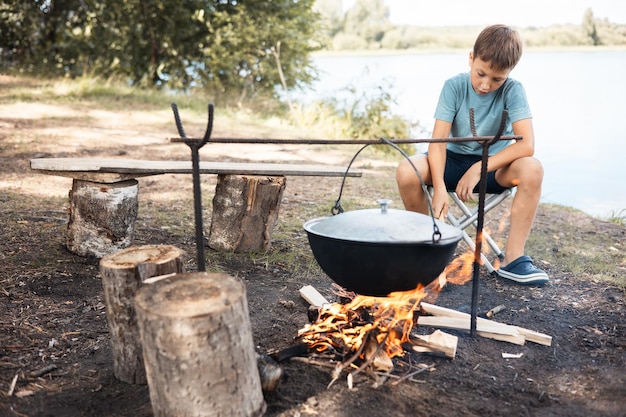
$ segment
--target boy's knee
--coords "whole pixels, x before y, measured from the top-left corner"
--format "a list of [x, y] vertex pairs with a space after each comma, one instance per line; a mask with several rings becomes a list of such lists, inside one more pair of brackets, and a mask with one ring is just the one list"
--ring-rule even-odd
[[400, 186], [414, 183], [418, 178], [414, 168], [412, 164], [407, 160], [403, 159], [399, 164], [396, 170], [396, 181]]
[[537, 159], [533, 157], [525, 158], [524, 157], [523, 164], [520, 171], [521, 173], [522, 182], [532, 187], [536, 187], [541, 186], [543, 179], [544, 175], [544, 171], [542, 163]]
[[542, 164], [538, 159], [534, 158], [528, 158], [530, 159], [529, 168], [528, 166], [529, 171], [528, 171], [532, 178], [541, 182], [543, 180], [544, 172], [543, 166]]

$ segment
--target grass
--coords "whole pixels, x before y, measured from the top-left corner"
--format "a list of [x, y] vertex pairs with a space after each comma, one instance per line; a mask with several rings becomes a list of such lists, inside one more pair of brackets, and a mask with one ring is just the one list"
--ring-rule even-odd
[[626, 209], [622, 209], [617, 211], [612, 211], [606, 219], [609, 222], [622, 226], [626, 226]]
[[[613, 212], [607, 219], [595, 219], [581, 212], [561, 206], [541, 205], [542, 214], [538, 219], [528, 242], [528, 253], [556, 275], [573, 276], [582, 279], [602, 279], [626, 289], [626, 246], [623, 242], [626, 209]], [[66, 103], [91, 106], [123, 113], [126, 109], [163, 110], [163, 102], [178, 101], [183, 119], [190, 113], [196, 118], [206, 119], [207, 98], [199, 96], [173, 96], [163, 92], [147, 91], [113, 83], [98, 83], [88, 79], [75, 81], [59, 80], [37, 80], [24, 78], [0, 90], [0, 102], [9, 103], [23, 101], [54, 105]], [[328, 215], [338, 195], [340, 179], [335, 190], [312, 204], [303, 203], [284, 207], [273, 235], [273, 246], [268, 252], [251, 254], [207, 253], [208, 269], [220, 270], [220, 264], [234, 260], [249, 261], [264, 268], [290, 268], [294, 275], [320, 273], [311, 252], [302, 225], [306, 219]], [[389, 198], [394, 201], [393, 208], [402, 207], [393, 178], [393, 161], [398, 161], [398, 155], [378, 153], [371, 149], [364, 152], [355, 162], [354, 169], [368, 169], [374, 173], [364, 178], [347, 180], [341, 200], [343, 208], [348, 211], [372, 206], [377, 198]], [[193, 240], [194, 221], [191, 195], [153, 198], [144, 193], [140, 205], [138, 228], [158, 230], [177, 239]], [[231, 124], [246, 132], [246, 136], [282, 135], [291, 138], [302, 132], [283, 119], [237, 109], [220, 109], [220, 124]], [[41, 207], [59, 207], [60, 212], [68, 206], [65, 198], [37, 198], [9, 189], [0, 189], [0, 219], [3, 227], [16, 227], [15, 216], [43, 214]], [[210, 196], [204, 196], [205, 228], [207, 232], [211, 206]], [[371, 161], [382, 162], [383, 166], [373, 165]], [[43, 143], [51, 138], [42, 138]]]

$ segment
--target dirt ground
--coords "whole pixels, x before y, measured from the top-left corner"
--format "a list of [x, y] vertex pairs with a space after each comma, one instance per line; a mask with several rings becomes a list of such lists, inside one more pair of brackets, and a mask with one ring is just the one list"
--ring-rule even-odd
[[[4, 98], [0, 102], [0, 334], [0, 416], [42, 416], [139, 417], [152, 415], [148, 387], [125, 384], [114, 377], [98, 259], [80, 257], [69, 252], [64, 245], [70, 180], [30, 172], [28, 159], [45, 156], [103, 156], [154, 159], [188, 159], [188, 148], [164, 140], [176, 134], [167, 103], [161, 113], [131, 109], [105, 111], [81, 102], [52, 106], [31, 101], [18, 102]], [[542, 287], [527, 287], [504, 282], [482, 271], [479, 292], [479, 314], [502, 303], [506, 308], [495, 316], [495, 320], [552, 335], [551, 347], [528, 342], [523, 347], [447, 329], [460, 338], [455, 360], [424, 354], [411, 354], [411, 360], [435, 367], [412, 379], [375, 387], [371, 377], [359, 374], [350, 390], [344, 376], [329, 389], [332, 367], [293, 359], [280, 363], [285, 373], [277, 389], [265, 395], [268, 416], [390, 417], [411, 416], [626, 416], [626, 308], [624, 287], [591, 275], [563, 270], [553, 263], [542, 262], [541, 252], [531, 254], [550, 273], [551, 281]], [[246, 286], [254, 341], [259, 352], [271, 352], [292, 346], [298, 330], [308, 323], [307, 304], [299, 295], [298, 289], [309, 284], [334, 301], [332, 281], [317, 268], [310, 255], [289, 256], [308, 252], [306, 233], [297, 224], [328, 210], [338, 191], [340, 178], [288, 178], [272, 249], [268, 254], [227, 254], [206, 250], [208, 269], [224, 271], [243, 280]], [[134, 244], [171, 244], [187, 251], [187, 271], [195, 270], [191, 177], [168, 175], [140, 179], [140, 209]], [[578, 224], [581, 239], [592, 234], [604, 237], [608, 245], [597, 250], [624, 252], [625, 228], [591, 218], [579, 212], [542, 206], [538, 214], [536, 233], [558, 234], [559, 224]], [[237, 149], [237, 159], [347, 163], [351, 150], [329, 148], [299, 149], [264, 146], [251, 151]], [[397, 199], [393, 185], [393, 160], [369, 156], [359, 166], [365, 178], [350, 181], [348, 194], [375, 198], [384, 192]], [[469, 313], [472, 284], [445, 286], [435, 304]], [[215, 136], [273, 135], [276, 129], [246, 131], [246, 126], [222, 126], [217, 115]], [[206, 224], [210, 221], [210, 204], [215, 178], [203, 178]], [[210, 157], [231, 158], [234, 148], [211, 145]], [[9, 92], [16, 80], [0, 76], [0, 91]], [[204, 130], [200, 120], [189, 124], [188, 132]], [[488, 217], [494, 219], [507, 215], [505, 207]], [[502, 353], [521, 354], [517, 359], [504, 359]], [[418, 326], [420, 334], [435, 330]], [[557, 240], [550, 251], [559, 252]], [[493, 235], [501, 240], [503, 231]]]

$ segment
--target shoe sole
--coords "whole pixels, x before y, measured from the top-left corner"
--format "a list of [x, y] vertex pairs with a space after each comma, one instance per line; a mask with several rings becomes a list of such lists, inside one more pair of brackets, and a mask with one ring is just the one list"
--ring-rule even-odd
[[502, 278], [511, 280], [521, 284], [544, 284], [550, 281], [545, 273], [537, 273], [525, 275], [521, 275], [515, 274], [507, 271], [501, 270], [497, 271], [498, 276]]

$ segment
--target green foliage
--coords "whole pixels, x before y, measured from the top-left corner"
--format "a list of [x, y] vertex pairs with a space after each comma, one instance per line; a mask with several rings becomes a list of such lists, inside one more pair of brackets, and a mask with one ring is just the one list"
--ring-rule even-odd
[[614, 211], [608, 216], [607, 221], [622, 226], [626, 226], [626, 209], [622, 209], [618, 211]]
[[249, 97], [274, 95], [274, 86], [280, 83], [277, 66], [280, 62], [286, 85], [291, 89], [310, 82], [316, 75], [308, 54], [323, 47], [323, 36], [319, 28], [319, 15], [312, 10], [313, 0], [277, 0], [271, 1], [231, 0], [75, 0], [42, 2], [18, 0], [9, 0], [0, 7], [0, 54], [5, 69], [24, 73], [76, 77], [87, 74], [104, 78], [125, 80], [140, 86], [154, 86], [186, 91], [211, 90], [218, 96], [234, 96], [239, 101]]
[[[352, 7], [345, 12], [341, 20], [337, 15], [336, 3], [325, 0], [318, 0], [316, 8], [330, 24], [326, 33], [332, 40], [332, 45], [335, 50], [363, 50], [383, 48], [388, 49], [446, 49], [471, 48], [476, 37], [482, 28], [470, 25], [457, 27], [442, 27], [432, 28], [407, 25], [397, 27], [388, 21], [388, 10], [384, 0], [357, 0]], [[581, 20], [581, 25], [556, 25], [542, 28], [532, 27], [522, 27], [518, 28], [526, 45], [536, 47], [554, 47], [626, 45], [626, 25], [614, 24], [605, 19], [595, 19], [592, 9], [587, 9]]]
[[[333, 98], [315, 102], [293, 113], [296, 123], [300, 126], [305, 126], [316, 132], [316, 136], [329, 138], [376, 139], [382, 138], [395, 139], [405, 139], [409, 137], [411, 124], [400, 116], [393, 113], [393, 106], [395, 102], [389, 91], [389, 86], [378, 86], [372, 92], [359, 95], [354, 87], [348, 86], [339, 92], [338, 97], [345, 97], [341, 99]], [[386, 152], [393, 152], [392, 148], [386, 145], [375, 146]], [[401, 146], [409, 153], [413, 153], [412, 146]]]

